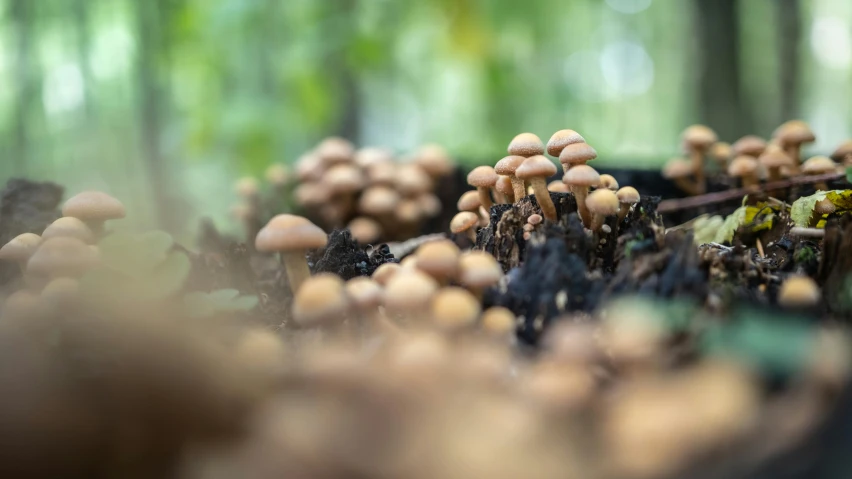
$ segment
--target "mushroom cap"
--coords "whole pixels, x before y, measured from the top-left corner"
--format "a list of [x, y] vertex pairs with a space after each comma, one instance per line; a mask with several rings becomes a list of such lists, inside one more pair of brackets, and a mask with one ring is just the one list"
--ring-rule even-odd
[[251, 198], [257, 196], [260, 190], [260, 186], [258, 180], [253, 177], [241, 177], [235, 184], [234, 188], [236, 193], [243, 198]]
[[742, 177], [755, 173], [759, 165], [758, 161], [754, 157], [742, 154], [734, 158], [734, 159], [729, 165], [727, 171], [729, 176], [736, 177]]
[[35, 252], [43, 240], [41, 236], [33, 233], [22, 233], [11, 240], [0, 249], [0, 260], [4, 260], [20, 262], [27, 261]]
[[688, 161], [680, 158], [672, 158], [664, 167], [662, 173], [663, 176], [668, 179], [674, 179], [687, 177], [693, 174], [692, 164]]
[[481, 205], [478, 192], [476, 190], [467, 191], [462, 194], [457, 203], [457, 209], [460, 211], [469, 211], [476, 212]]
[[537, 155], [543, 155], [545, 148], [541, 139], [533, 133], [525, 132], [517, 135], [512, 139], [508, 147], [507, 152], [511, 155], [516, 155], [525, 157], [529, 157]]
[[793, 166], [793, 160], [784, 151], [781, 147], [776, 144], [770, 143], [767, 147], [762, 155], [758, 159], [762, 165], [768, 168], [779, 168], [785, 166]]
[[476, 226], [479, 221], [479, 216], [475, 213], [467, 211], [463, 211], [455, 215], [451, 221], [450, 226], [451, 233], [460, 233], [468, 230]]
[[297, 179], [301, 182], [312, 181], [316, 181], [320, 179], [325, 170], [325, 166], [319, 156], [311, 152], [309, 152], [301, 156], [295, 163], [295, 170]]
[[600, 174], [600, 187], [609, 189], [613, 191], [617, 191], [619, 189], [619, 185], [616, 179], [612, 175], [606, 174]]
[[344, 290], [344, 282], [339, 276], [329, 273], [320, 273], [307, 279], [298, 290], [293, 300], [292, 311], [294, 321], [303, 326], [314, 326], [336, 320], [341, 320], [348, 308], [349, 303]]
[[550, 182], [547, 186], [547, 190], [551, 192], [563, 193], [567, 193], [570, 191], [568, 186], [560, 180], [555, 180]]
[[805, 161], [802, 166], [802, 172], [809, 175], [816, 175], [834, 172], [837, 166], [835, 162], [826, 156], [814, 156]]
[[272, 185], [279, 186], [286, 184], [289, 178], [289, 170], [285, 165], [278, 163], [272, 163], [265, 171], [264, 175], [266, 180]]
[[754, 157], [758, 157], [763, 153], [768, 143], [763, 139], [754, 135], [746, 135], [735, 142], [732, 146], [733, 155], [746, 155]]
[[354, 163], [361, 168], [365, 169], [373, 165], [387, 163], [393, 161], [393, 154], [389, 149], [381, 147], [365, 147], [355, 151]]
[[620, 203], [625, 204], [630, 204], [630, 205], [638, 203], [640, 199], [640, 194], [634, 187], [626, 186], [621, 188], [616, 192], [616, 196]]
[[354, 305], [359, 309], [363, 311], [369, 311], [379, 307], [382, 304], [384, 296], [384, 290], [381, 284], [371, 278], [361, 276], [346, 281], [344, 288], [346, 293]]
[[329, 165], [348, 162], [352, 160], [354, 153], [354, 145], [348, 140], [338, 137], [329, 137], [325, 139], [316, 147], [315, 152], [324, 164]]
[[432, 299], [431, 310], [433, 321], [438, 327], [444, 330], [456, 331], [474, 326], [481, 312], [481, 307], [478, 300], [467, 290], [457, 287], [446, 287], [438, 291]]
[[61, 236], [72, 237], [76, 238], [86, 243], [90, 244], [95, 241], [95, 235], [87, 225], [80, 219], [68, 216], [59, 218], [49, 225], [40, 236], [44, 239]]
[[803, 120], [791, 120], [782, 124], [774, 131], [773, 136], [781, 141], [782, 145], [798, 144], [815, 141], [815, 136], [808, 125]]
[[586, 143], [585, 139], [576, 131], [569, 129], [563, 129], [554, 133], [549, 140], [546, 147], [548, 154], [554, 157], [559, 157], [562, 150], [569, 145], [579, 143]]
[[380, 163], [371, 165], [367, 168], [366, 172], [369, 183], [373, 185], [394, 185], [397, 179], [397, 172], [398, 168], [396, 163], [392, 162], [388, 162], [386, 163]]
[[511, 196], [514, 192], [511, 177], [506, 175], [498, 175], [497, 183], [496, 181], [495, 185], [495, 189], [500, 193], [504, 195]]
[[462, 254], [459, 259], [459, 282], [462, 286], [474, 288], [481, 288], [493, 286], [503, 277], [503, 272], [500, 265], [493, 256], [488, 253], [482, 251], [472, 250]]
[[824, 199], [817, 201], [814, 207], [814, 213], [815, 213], [821, 216], [833, 213], [836, 211], [836, 207], [829, 197]]
[[58, 277], [65, 276], [79, 276], [87, 269], [95, 265], [98, 260], [98, 254], [96, 250], [77, 238], [60, 236], [44, 240], [29, 260], [27, 264], [27, 273], [42, 276]]
[[327, 243], [327, 236], [324, 231], [304, 217], [287, 214], [282, 214], [274, 217], [260, 230], [255, 240], [255, 245], [258, 251], [265, 252], [291, 252], [309, 250], [324, 247]]
[[710, 147], [709, 154], [718, 160], [723, 161], [727, 161], [732, 155], [733, 150], [731, 145], [726, 142], [716, 142]]
[[455, 243], [449, 240], [438, 240], [428, 242], [419, 247], [416, 252], [417, 262], [417, 267], [431, 276], [439, 280], [454, 278], [457, 274], [459, 267], [459, 258], [461, 253], [458, 247]]
[[578, 164], [567, 171], [563, 177], [563, 183], [569, 186], [586, 187], [599, 186], [601, 177], [595, 169], [587, 165], [582, 164]]
[[413, 164], [408, 164], [402, 166], [397, 169], [395, 186], [399, 190], [401, 194], [408, 196], [414, 196], [431, 191], [433, 186], [431, 177], [421, 168]]
[[393, 212], [400, 199], [399, 193], [395, 190], [387, 186], [379, 185], [368, 188], [359, 198], [358, 208], [361, 213], [379, 216]]
[[60, 306], [72, 301], [79, 291], [79, 281], [75, 278], [61, 277], [52, 280], [44, 287], [40, 294], [42, 301], [53, 306]]
[[401, 269], [398, 273], [391, 277], [385, 287], [384, 305], [391, 314], [403, 314], [418, 311], [426, 311], [433, 296], [438, 289], [438, 283], [430, 276], [415, 269]]
[[503, 175], [514, 176], [517, 169], [526, 159], [525, 157], [517, 155], [510, 155], [503, 158], [494, 165], [495, 172], [499, 175]]
[[541, 224], [543, 220], [542, 216], [536, 213], [530, 215], [527, 219], [527, 223], [534, 226], [537, 225]]
[[381, 237], [382, 233], [382, 226], [372, 218], [360, 216], [362, 217], [357, 217], [350, 221], [347, 227], [354, 239], [363, 245], [373, 243]]
[[442, 210], [442, 204], [439, 198], [435, 195], [431, 193], [421, 193], [416, 199], [420, 206], [422, 214], [430, 218], [438, 216]]
[[394, 212], [397, 220], [403, 223], [415, 223], [419, 221], [423, 218], [423, 211], [419, 203], [414, 199], [405, 199], [400, 202]]
[[87, 222], [91, 221], [98, 222], [114, 219], [124, 218], [126, 213], [124, 205], [117, 199], [103, 192], [97, 191], [84, 191], [70, 198], [63, 204], [62, 211], [63, 216], [72, 216]]
[[504, 336], [513, 333], [517, 324], [517, 317], [512, 311], [504, 307], [498, 306], [494, 306], [485, 310], [481, 316], [481, 326], [484, 331], [495, 336]]
[[385, 263], [381, 265], [373, 272], [372, 277], [379, 285], [385, 286], [390, 279], [400, 271], [401, 267], [399, 263]]
[[365, 181], [364, 177], [359, 168], [350, 164], [338, 164], [328, 169], [323, 176], [322, 181], [332, 192], [341, 194], [354, 193], [360, 190], [364, 187]]
[[690, 149], [705, 150], [718, 141], [716, 133], [708, 127], [703, 125], [693, 125], [686, 128], [683, 133], [682, 136], [684, 142]]
[[852, 155], [852, 139], [849, 139], [840, 144], [831, 155], [832, 158], [837, 161], [841, 161], [847, 156]]
[[589, 194], [589, 195], [586, 199], [586, 206], [592, 213], [605, 216], [609, 216], [618, 213], [620, 206], [619, 200], [615, 193], [607, 189], [598, 189]]
[[498, 178], [498, 176], [493, 167], [485, 165], [474, 168], [468, 175], [466, 180], [471, 186], [480, 187], [486, 187], [490, 188], [494, 186]]
[[583, 164], [596, 158], [597, 157], [597, 153], [595, 149], [586, 143], [576, 143], [568, 145], [562, 149], [558, 158], [561, 164], [566, 165], [572, 165]]
[[515, 176], [520, 179], [547, 178], [556, 174], [557, 170], [555, 165], [543, 155], [536, 155], [528, 158], [516, 169]]
[[325, 185], [313, 182], [303, 182], [296, 187], [294, 191], [294, 196], [297, 203], [303, 206], [310, 207], [322, 205], [326, 203], [330, 197], [330, 191]]
[[807, 276], [801, 275], [795, 275], [787, 278], [782, 284], [778, 296], [779, 303], [784, 306], [793, 307], [811, 306], [819, 303], [822, 297], [821, 290], [814, 280]]
[[455, 165], [447, 152], [442, 146], [435, 144], [425, 144], [417, 152], [415, 156], [415, 163], [433, 178], [436, 178], [448, 175], [455, 169]]

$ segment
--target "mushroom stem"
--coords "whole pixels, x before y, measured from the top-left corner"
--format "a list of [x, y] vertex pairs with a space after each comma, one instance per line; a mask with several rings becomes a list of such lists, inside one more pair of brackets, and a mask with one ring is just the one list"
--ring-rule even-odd
[[562, 168], [563, 170], [563, 174], [567, 173], [570, 168], [570, 165], [567, 163], [561, 163]]
[[693, 170], [693, 174], [695, 178], [695, 183], [694, 188], [695, 194], [703, 194], [706, 190], [706, 183], [704, 169], [704, 157], [702, 152], [698, 149], [692, 149], [691, 154], [691, 158]]
[[486, 211], [490, 211], [490, 209], [493, 204], [492, 199], [490, 193], [490, 188], [486, 187], [477, 187], [478, 195], [481, 205]]
[[801, 149], [801, 144], [795, 143], [790, 143], [785, 150], [788, 155], [793, 161], [793, 166], [790, 168], [792, 175], [797, 175], [799, 172], [799, 167], [801, 163], [800, 153]]
[[828, 189], [827, 183], [823, 182], [819, 182], [814, 185], [814, 188], [818, 191], [827, 191]]
[[750, 173], [742, 176], [742, 188], [752, 188], [758, 184], [758, 179], [755, 173]]
[[473, 226], [466, 230], [466, 233], [468, 237], [475, 246], [476, 242], [476, 228], [477, 227]]
[[686, 193], [691, 196], [695, 196], [699, 194], [698, 189], [695, 183], [691, 182], [688, 178], [684, 177], [680, 177], [674, 179], [676, 186], [680, 189]]
[[500, 204], [504, 204], [509, 203], [507, 196], [500, 192], [495, 190], [494, 193], [495, 198], [497, 203]]
[[618, 215], [618, 222], [621, 223], [621, 221], [625, 218], [629, 211], [632, 205], [627, 203], [622, 203], [619, 210]]
[[589, 229], [593, 231], [598, 231], [604, 223], [605, 217], [604, 215], [597, 214], [593, 214], [592, 217], [592, 221]]
[[549, 191], [547, 190], [546, 179], [541, 177], [535, 177], [530, 179], [530, 183], [532, 187], [537, 200], [541, 208], [544, 217], [552, 221], [556, 221], [557, 219], [556, 209], [551, 199]]
[[581, 220], [586, 227], [590, 227], [591, 219], [590, 212], [586, 204], [586, 199], [589, 193], [587, 187], [575, 186], [571, 186], [570, 189], [574, 196], [577, 204], [577, 210]]
[[288, 279], [292, 293], [295, 295], [301, 286], [311, 275], [305, 255], [303, 251], [281, 252], [281, 260], [285, 267]]
[[526, 196], [526, 188], [524, 180], [521, 179], [514, 176], [511, 176], [511, 182], [513, 187], [514, 197], [514, 201], [517, 202], [524, 198]]

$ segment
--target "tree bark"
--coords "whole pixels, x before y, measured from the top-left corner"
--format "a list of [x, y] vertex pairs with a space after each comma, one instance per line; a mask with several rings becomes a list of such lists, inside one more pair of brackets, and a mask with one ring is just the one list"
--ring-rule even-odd
[[779, 65], [778, 73], [780, 86], [779, 115], [776, 124], [798, 117], [799, 113], [797, 104], [799, 89], [799, 80], [800, 62], [798, 52], [801, 36], [801, 8], [798, 0], [776, 0], [772, 3], [775, 7], [778, 25]]

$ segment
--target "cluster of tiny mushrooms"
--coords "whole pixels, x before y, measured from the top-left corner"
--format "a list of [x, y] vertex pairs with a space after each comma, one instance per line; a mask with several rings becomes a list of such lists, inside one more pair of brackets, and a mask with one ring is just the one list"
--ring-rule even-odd
[[[668, 162], [663, 169], [663, 175], [676, 183], [680, 189], [690, 195], [701, 195], [707, 191], [707, 171], [714, 169], [740, 181], [744, 188], [755, 188], [763, 177], [768, 182], [779, 181], [786, 177], [802, 175], [813, 176], [842, 171], [847, 166], [852, 165], [852, 140], [846, 140], [839, 145], [831, 156], [813, 156], [803, 162], [801, 152], [804, 145], [815, 141], [815, 135], [806, 122], [799, 120], [790, 120], [777, 127], [769, 141], [754, 135], [746, 135], [732, 144], [720, 141], [712, 129], [703, 125], [693, 125], [685, 129], [682, 135], [682, 146], [689, 159], [675, 158]], [[826, 184], [817, 184], [817, 189], [826, 189]]]

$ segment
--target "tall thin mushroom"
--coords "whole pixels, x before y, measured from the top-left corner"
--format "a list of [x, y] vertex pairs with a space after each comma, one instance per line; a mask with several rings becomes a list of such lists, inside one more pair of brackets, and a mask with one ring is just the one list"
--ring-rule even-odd
[[555, 222], [557, 219], [556, 209], [550, 197], [550, 193], [547, 189], [547, 179], [556, 174], [557, 170], [556, 166], [544, 156], [537, 155], [526, 159], [517, 169], [516, 172], [517, 177], [521, 179], [529, 182], [532, 187], [543, 214], [548, 219]]
[[259, 232], [255, 240], [256, 249], [261, 252], [280, 253], [280, 258], [286, 270], [291, 290], [295, 294], [303, 283], [310, 277], [310, 272], [305, 254], [309, 250], [324, 247], [327, 243], [327, 237], [324, 231], [305, 218], [299, 216], [283, 214], [275, 217]]

